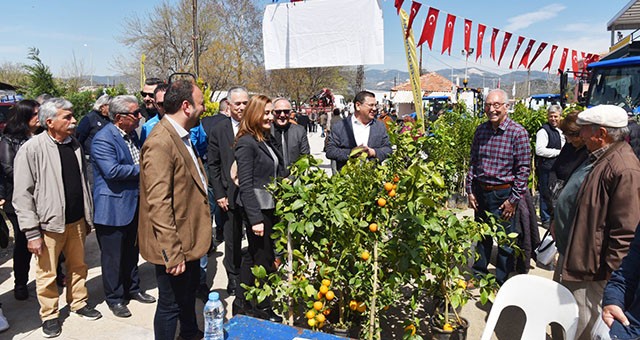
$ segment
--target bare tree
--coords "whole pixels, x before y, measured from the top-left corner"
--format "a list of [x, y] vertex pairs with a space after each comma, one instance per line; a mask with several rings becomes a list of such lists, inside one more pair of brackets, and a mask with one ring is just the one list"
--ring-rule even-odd
[[11, 85], [19, 89], [25, 89], [28, 85], [29, 77], [22, 64], [18, 63], [8, 62], [4, 62], [0, 67], [0, 82], [6, 83]]

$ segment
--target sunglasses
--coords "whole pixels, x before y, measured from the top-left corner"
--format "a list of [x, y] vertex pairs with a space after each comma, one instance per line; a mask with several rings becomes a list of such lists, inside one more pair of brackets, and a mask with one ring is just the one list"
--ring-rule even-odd
[[131, 115], [137, 118], [141, 113], [141, 110], [139, 109], [132, 112], [125, 112], [119, 113], [120, 115], [127, 116]]
[[289, 115], [292, 110], [290, 109], [286, 109], [282, 110], [274, 110], [275, 115], [279, 115], [284, 114]]
[[154, 98], [154, 93], [150, 92], [148, 92], [140, 91], [140, 94], [142, 98], [144, 98], [148, 96], [148, 97], [153, 98]]

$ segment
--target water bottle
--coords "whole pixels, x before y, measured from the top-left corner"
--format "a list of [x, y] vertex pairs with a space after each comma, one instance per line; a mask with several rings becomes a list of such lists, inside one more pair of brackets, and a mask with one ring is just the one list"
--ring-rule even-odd
[[208, 296], [208, 300], [204, 307], [204, 340], [224, 340], [224, 332], [223, 325], [225, 313], [223, 305], [219, 299], [219, 293], [215, 292], [211, 292]]

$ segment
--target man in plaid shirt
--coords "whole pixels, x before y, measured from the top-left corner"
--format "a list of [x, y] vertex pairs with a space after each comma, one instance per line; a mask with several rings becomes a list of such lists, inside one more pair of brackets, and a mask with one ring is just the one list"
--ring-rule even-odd
[[[519, 201], [527, 189], [527, 183], [530, 172], [531, 153], [529, 135], [523, 127], [509, 118], [507, 112], [509, 105], [507, 92], [499, 89], [490, 91], [485, 101], [485, 113], [489, 120], [477, 127], [471, 149], [471, 156], [470, 167], [467, 177], [467, 189], [469, 206], [475, 210], [476, 220], [487, 221], [490, 213], [501, 220], [506, 233], [514, 232], [514, 214]], [[500, 285], [504, 283], [514, 268], [515, 261], [513, 250], [508, 247], [499, 247], [496, 266], [496, 280]], [[479, 254], [479, 258], [472, 267], [476, 274], [486, 274], [493, 244], [493, 240], [489, 236], [477, 244], [476, 249]]]

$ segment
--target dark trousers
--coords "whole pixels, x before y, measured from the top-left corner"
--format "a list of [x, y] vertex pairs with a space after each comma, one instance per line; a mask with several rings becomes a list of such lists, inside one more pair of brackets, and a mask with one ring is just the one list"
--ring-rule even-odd
[[[478, 210], [475, 217], [477, 221], [488, 222], [488, 214], [492, 214], [495, 218], [499, 220], [506, 233], [511, 233], [514, 229], [514, 218], [509, 221], [500, 220], [501, 211], [499, 208], [509, 196], [511, 192], [511, 188], [491, 191], [486, 191], [474, 184], [474, 192], [478, 205]], [[496, 262], [496, 281], [501, 285], [507, 280], [509, 273], [514, 270], [515, 260], [513, 249], [505, 246], [499, 246]], [[474, 273], [483, 274], [488, 274], [487, 268], [490, 260], [494, 240], [490, 237], [485, 237], [482, 241], [477, 243], [476, 247], [476, 251], [479, 255], [478, 260], [474, 263], [473, 268]]]
[[139, 248], [136, 242], [138, 226], [138, 218], [137, 214], [128, 226], [108, 226], [97, 224], [95, 226], [97, 238], [101, 252], [101, 260], [102, 278], [105, 295], [105, 299], [108, 305], [112, 305], [124, 302], [128, 295], [140, 292], [140, 282], [137, 263], [139, 258]]
[[[28, 282], [28, 275], [30, 268], [30, 264], [32, 253], [28, 251], [27, 244], [28, 242], [24, 233], [20, 231], [16, 214], [12, 213], [7, 213], [7, 217], [13, 226], [15, 244], [13, 251], [13, 268], [15, 280], [14, 281], [15, 286], [26, 286]], [[7, 203], [11, 205], [11, 202]]]
[[550, 208], [551, 203], [547, 200], [551, 197], [549, 186], [549, 182], [550, 170], [538, 169], [538, 185], [540, 204], [540, 220], [543, 222], [550, 222]]
[[199, 331], [195, 311], [195, 301], [199, 278], [199, 260], [186, 262], [186, 268], [185, 272], [177, 276], [167, 274], [165, 265], [155, 265], [155, 270], [158, 288], [158, 299], [156, 311], [154, 319], [154, 332], [155, 340], [174, 340], [176, 336], [177, 322], [180, 321], [180, 336], [185, 339], [189, 339], [195, 336]]
[[[242, 259], [240, 274], [240, 282], [252, 287], [255, 283], [255, 278], [251, 272], [251, 268], [255, 266], [262, 266], [266, 269], [267, 273], [272, 273], [275, 269], [273, 266], [275, 257], [273, 240], [271, 238], [273, 226], [275, 221], [274, 210], [262, 210], [264, 229], [264, 236], [259, 236], [255, 235], [246, 215], [243, 210], [243, 216], [246, 226], [246, 233], [248, 241], [248, 251]], [[244, 300], [244, 289], [238, 284], [236, 296], [239, 300]], [[256, 307], [260, 308], [266, 308], [270, 307], [270, 300], [266, 299]]]
[[239, 206], [233, 209], [229, 209], [226, 213], [227, 219], [224, 224], [223, 237], [224, 235], [225, 255], [223, 262], [224, 266], [227, 273], [229, 285], [232, 286], [234, 282], [236, 282], [240, 273], [241, 259], [242, 223], [242, 216]]

